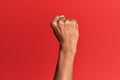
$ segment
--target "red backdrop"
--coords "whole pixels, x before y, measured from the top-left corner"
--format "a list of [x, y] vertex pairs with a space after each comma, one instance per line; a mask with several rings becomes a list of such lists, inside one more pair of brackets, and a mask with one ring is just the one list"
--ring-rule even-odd
[[74, 80], [120, 80], [120, 1], [118, 0], [58, 0], [4, 0], [0, 0], [0, 80], [52, 80], [53, 78], [56, 65], [57, 62], [59, 45], [50, 27], [50, 22], [53, 16], [58, 15], [64, 14], [67, 17], [73, 17], [77, 19], [79, 23], [80, 35], [79, 41], [78, 44], [77, 54], [75, 59], [74, 72]]

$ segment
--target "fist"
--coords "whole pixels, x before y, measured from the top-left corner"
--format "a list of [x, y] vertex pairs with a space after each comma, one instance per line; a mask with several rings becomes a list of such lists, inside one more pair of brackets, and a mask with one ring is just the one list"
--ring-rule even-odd
[[51, 26], [53, 30], [56, 37], [60, 43], [61, 44], [63, 45], [64, 44], [68, 46], [76, 46], [77, 44], [77, 43], [79, 36], [78, 24], [76, 19], [72, 18], [65, 18], [65, 16], [61, 15], [63, 16], [56, 16], [52, 19], [51, 24]]

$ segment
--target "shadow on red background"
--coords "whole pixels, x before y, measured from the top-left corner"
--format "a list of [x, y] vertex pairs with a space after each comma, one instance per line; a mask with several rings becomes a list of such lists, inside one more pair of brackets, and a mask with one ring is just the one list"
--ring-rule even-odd
[[118, 0], [66, 0], [62, 0], [58, 1], [54, 0], [48, 1], [50, 0], [1, 0], [0, 3], [0, 80], [52, 80], [53, 78], [54, 72], [56, 65], [58, 54], [59, 45], [53, 34], [52, 30], [50, 27], [50, 22], [53, 16], [58, 15], [64, 14], [67, 17], [74, 17], [78, 20], [79, 24], [80, 33], [80, 37], [78, 45], [77, 53], [75, 61], [74, 72], [74, 80], [120, 80], [120, 5], [120, 1]]

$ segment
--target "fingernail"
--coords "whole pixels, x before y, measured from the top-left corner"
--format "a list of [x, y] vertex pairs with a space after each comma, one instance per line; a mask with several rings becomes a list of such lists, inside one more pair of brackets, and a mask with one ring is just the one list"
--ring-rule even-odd
[[62, 17], [64, 17], [64, 15], [59, 16]]

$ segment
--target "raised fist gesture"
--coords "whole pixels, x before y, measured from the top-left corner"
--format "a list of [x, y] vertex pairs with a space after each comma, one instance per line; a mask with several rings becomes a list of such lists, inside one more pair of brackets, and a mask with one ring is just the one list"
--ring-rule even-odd
[[77, 19], [71, 18], [65, 18], [65, 16], [61, 15], [63, 16], [55, 16], [52, 21], [51, 24], [51, 26], [53, 30], [55, 35], [59, 41], [61, 45], [63, 45], [68, 48], [76, 48], [77, 43], [79, 36], [78, 24], [76, 20]]

